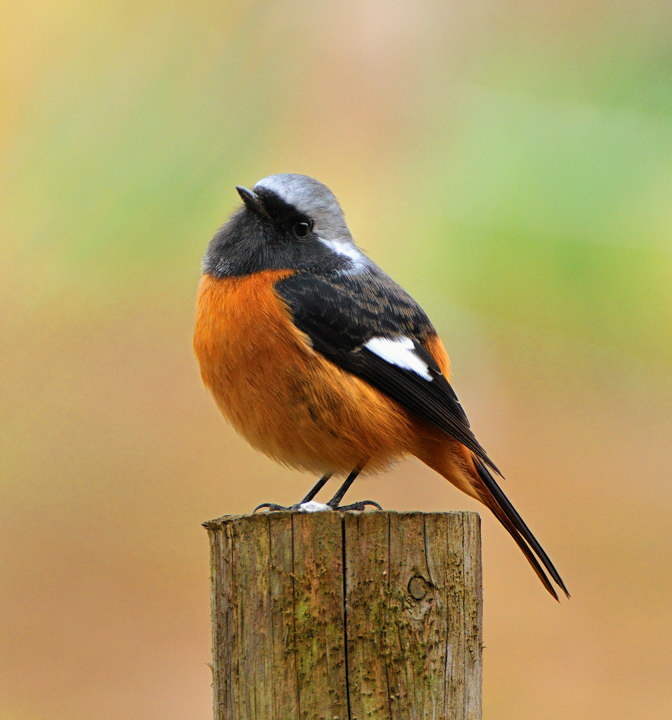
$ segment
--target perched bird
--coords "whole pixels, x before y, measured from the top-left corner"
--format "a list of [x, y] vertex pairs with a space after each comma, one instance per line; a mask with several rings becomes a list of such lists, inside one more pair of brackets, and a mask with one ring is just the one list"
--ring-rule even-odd
[[[203, 273], [198, 292], [194, 346], [204, 381], [226, 418], [253, 446], [285, 465], [323, 474], [297, 508], [306, 509], [362, 510], [373, 501], [339, 505], [347, 489], [361, 470], [381, 470], [407, 454], [419, 458], [461, 490], [486, 505], [510, 533], [548, 591], [558, 599], [551, 579], [568, 595], [566, 587], [549, 558], [492, 476], [500, 473], [474, 435], [466, 415], [450, 383], [450, 361], [437, 332], [420, 305], [355, 245], [336, 197], [325, 185], [303, 174], [278, 174], [263, 178], [252, 189], [236, 188], [244, 204], [212, 238], [203, 261]], [[345, 482], [326, 507], [312, 500], [332, 474], [347, 474]], [[261, 507], [280, 509], [278, 505], [264, 503]]]

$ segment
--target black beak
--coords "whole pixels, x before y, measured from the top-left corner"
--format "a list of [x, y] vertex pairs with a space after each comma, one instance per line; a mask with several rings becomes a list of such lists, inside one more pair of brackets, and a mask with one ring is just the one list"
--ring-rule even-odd
[[256, 213], [268, 218], [269, 216], [260, 199], [255, 193], [244, 187], [240, 186], [234, 186], [247, 208]]

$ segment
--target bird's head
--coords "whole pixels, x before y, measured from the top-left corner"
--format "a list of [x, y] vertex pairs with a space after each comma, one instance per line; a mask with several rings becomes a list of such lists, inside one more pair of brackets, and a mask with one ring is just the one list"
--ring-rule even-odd
[[243, 205], [216, 234], [210, 243], [203, 262], [203, 272], [217, 277], [245, 275], [264, 270], [283, 269], [299, 269], [319, 263], [323, 269], [345, 269], [363, 263], [365, 256], [356, 248], [346, 224], [343, 212], [335, 196], [325, 185], [306, 175], [294, 174], [269, 175], [258, 182], [251, 190], [237, 186]]

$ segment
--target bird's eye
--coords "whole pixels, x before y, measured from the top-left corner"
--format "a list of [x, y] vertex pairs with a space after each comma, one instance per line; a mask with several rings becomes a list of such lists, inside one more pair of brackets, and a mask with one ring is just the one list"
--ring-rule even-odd
[[299, 238], [303, 238], [307, 237], [309, 233], [312, 228], [312, 222], [305, 221], [301, 221], [293, 224], [292, 230], [295, 236]]

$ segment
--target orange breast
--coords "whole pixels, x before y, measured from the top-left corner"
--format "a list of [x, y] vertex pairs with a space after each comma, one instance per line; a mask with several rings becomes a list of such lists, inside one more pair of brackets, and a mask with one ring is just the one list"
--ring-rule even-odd
[[287, 307], [274, 290], [274, 284], [292, 271], [265, 271], [251, 276], [216, 279], [205, 275], [199, 286], [194, 344], [204, 383], [210, 390], [224, 415], [253, 446], [285, 464], [318, 472], [348, 472], [368, 458], [367, 470], [383, 467], [407, 452], [412, 444], [413, 422], [401, 407], [358, 378], [344, 371], [310, 348], [308, 338], [293, 325]]

